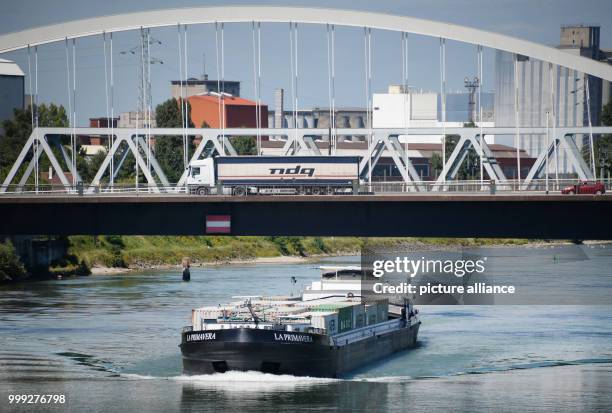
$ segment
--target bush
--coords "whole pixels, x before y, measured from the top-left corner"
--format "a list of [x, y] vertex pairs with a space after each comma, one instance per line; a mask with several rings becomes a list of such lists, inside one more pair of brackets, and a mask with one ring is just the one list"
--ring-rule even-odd
[[7, 241], [0, 244], [0, 282], [7, 281], [11, 281], [24, 278], [28, 275], [24, 266], [21, 262], [11, 242]]

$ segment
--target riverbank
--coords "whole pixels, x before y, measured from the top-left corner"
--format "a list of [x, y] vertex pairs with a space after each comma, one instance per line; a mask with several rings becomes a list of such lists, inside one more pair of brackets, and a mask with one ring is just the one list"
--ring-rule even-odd
[[544, 246], [552, 244], [541, 240], [468, 238], [457, 239], [451, 238], [377, 238], [333, 237], [165, 237], [158, 236], [93, 237], [69, 237], [70, 244], [69, 253], [86, 263], [95, 275], [114, 274], [121, 272], [160, 269], [179, 269], [182, 258], [189, 257], [192, 266], [224, 265], [231, 264], [286, 264], [297, 263], [326, 256], [359, 255], [365, 245], [379, 247], [402, 245], [414, 248], [443, 248], [493, 246]]
[[[191, 267], [209, 267], [225, 265], [247, 265], [270, 264], [297, 264], [311, 261], [315, 261], [323, 255], [318, 255], [309, 257], [289, 256], [265, 257], [261, 257], [250, 259], [241, 259], [225, 261], [191, 263]], [[91, 268], [91, 275], [110, 275], [123, 274], [145, 270], [175, 270], [180, 271], [182, 268], [181, 263], [175, 264], [159, 264], [147, 266], [141, 266], [129, 268], [107, 267], [96, 266]], [[354, 254], [331, 254], [326, 256], [352, 255]]]
[[[359, 255], [365, 247], [391, 247], [400, 245], [404, 248], [416, 250], [423, 249], [447, 249], [478, 247], [511, 247], [524, 246], [538, 248], [571, 243], [567, 241], [556, 241], [516, 239], [460, 238], [367, 238], [345, 237], [231, 237], [185, 236], [71, 236], [65, 239], [67, 259], [56, 262], [39, 274], [30, 273], [32, 279], [44, 279], [65, 276], [90, 274], [105, 275], [147, 270], [179, 269], [181, 261], [187, 256], [193, 266], [238, 264], [297, 263], [326, 256]], [[10, 280], [5, 278], [4, 282], [15, 281], [15, 276]]]

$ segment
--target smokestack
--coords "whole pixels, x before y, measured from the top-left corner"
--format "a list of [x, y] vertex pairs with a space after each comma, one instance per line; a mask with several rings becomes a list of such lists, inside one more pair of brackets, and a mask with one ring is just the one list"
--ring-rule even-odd
[[274, 101], [275, 106], [274, 125], [275, 128], [283, 128], [284, 100], [284, 89], [280, 88], [276, 89], [275, 88]]

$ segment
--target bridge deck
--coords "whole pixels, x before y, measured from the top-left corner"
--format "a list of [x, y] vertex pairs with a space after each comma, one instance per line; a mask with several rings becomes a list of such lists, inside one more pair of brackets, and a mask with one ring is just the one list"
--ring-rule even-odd
[[243, 197], [167, 195], [122, 195], [96, 196], [0, 196], [0, 234], [67, 234], [206, 235], [206, 215], [229, 215], [231, 219], [231, 235], [387, 236], [450, 237], [512, 237], [542, 239], [612, 239], [612, 196], [565, 195], [375, 195], [343, 196], [253, 196]]

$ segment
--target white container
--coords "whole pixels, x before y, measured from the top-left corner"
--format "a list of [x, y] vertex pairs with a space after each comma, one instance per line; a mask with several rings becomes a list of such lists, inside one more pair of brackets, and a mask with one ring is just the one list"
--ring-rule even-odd
[[338, 312], [318, 312], [314, 312], [303, 314], [306, 315], [310, 315], [310, 319], [312, 327], [323, 330], [330, 335], [336, 334], [338, 331]]

